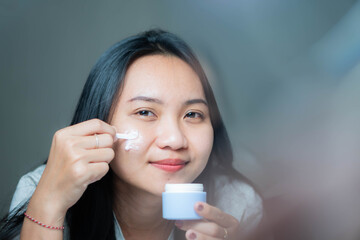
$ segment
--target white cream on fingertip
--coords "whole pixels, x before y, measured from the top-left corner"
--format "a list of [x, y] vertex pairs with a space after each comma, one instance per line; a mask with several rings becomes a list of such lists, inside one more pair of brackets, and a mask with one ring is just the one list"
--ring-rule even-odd
[[125, 139], [124, 146], [125, 151], [134, 150], [139, 150], [141, 144], [143, 140], [142, 137], [137, 130], [129, 130], [131, 131], [126, 131], [123, 133], [116, 133], [116, 138], [119, 139]]
[[132, 140], [137, 138], [139, 134], [137, 130], [131, 130], [131, 131], [123, 133], [116, 133], [116, 137], [117, 139], [121, 139]]
[[143, 144], [143, 139], [142, 135], [138, 133], [136, 138], [132, 139], [126, 140], [124, 148], [125, 148], [125, 151], [135, 150], [139, 150], [141, 145]]

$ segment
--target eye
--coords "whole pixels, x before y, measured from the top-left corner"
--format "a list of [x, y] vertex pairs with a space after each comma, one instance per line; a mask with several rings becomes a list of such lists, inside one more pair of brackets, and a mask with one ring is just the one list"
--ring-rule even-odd
[[186, 118], [195, 119], [204, 119], [204, 118], [203, 114], [196, 112], [189, 112], [188, 113], [187, 112], [185, 116]]
[[144, 117], [153, 117], [156, 115], [150, 111], [146, 110], [141, 110], [135, 113], [138, 115]]

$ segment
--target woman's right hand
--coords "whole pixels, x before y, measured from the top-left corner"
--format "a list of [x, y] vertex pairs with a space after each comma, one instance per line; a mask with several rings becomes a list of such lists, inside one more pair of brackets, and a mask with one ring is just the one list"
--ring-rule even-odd
[[[64, 217], [67, 210], [77, 202], [84, 192], [89, 184], [99, 180], [109, 171], [109, 163], [114, 159], [115, 155], [113, 148], [113, 144], [115, 140], [116, 131], [114, 127], [98, 119], [93, 119], [71, 126], [67, 127], [56, 132], [53, 139], [47, 164], [39, 183], [29, 205], [31, 204], [36, 206], [31, 206], [33, 211], [39, 207], [43, 207], [49, 210], [59, 217]], [[97, 134], [99, 146], [96, 146], [96, 138], [94, 134]]]

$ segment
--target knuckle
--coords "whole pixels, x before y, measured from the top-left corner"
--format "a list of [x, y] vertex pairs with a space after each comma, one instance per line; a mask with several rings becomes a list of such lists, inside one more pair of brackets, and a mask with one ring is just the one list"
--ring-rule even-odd
[[230, 215], [229, 218], [230, 216], [230, 220], [229, 221], [231, 225], [232, 226], [236, 227], [240, 225], [240, 222], [234, 217]]
[[218, 222], [222, 222], [226, 219], [225, 218], [224, 214], [218, 213], [220, 214], [216, 214], [216, 221]]
[[102, 165], [103, 167], [103, 172], [102, 176], [103, 176], [107, 173], [109, 169], [109, 165], [108, 164], [104, 164]]
[[102, 130], [103, 126], [103, 124], [101, 120], [99, 119], [92, 119], [92, 124], [93, 124], [95, 129], [100, 130]]
[[85, 155], [85, 154], [78, 151], [72, 151], [72, 153], [71, 153], [73, 161], [74, 161], [76, 162], [81, 160], [84, 159]]
[[63, 138], [64, 132], [61, 128], [60, 130], [56, 131], [54, 135], [54, 140], [58, 141]]
[[81, 164], [77, 164], [75, 165], [71, 168], [71, 170], [72, 176], [76, 179], [80, 179], [84, 178], [85, 174], [86, 174], [86, 170], [85, 166], [84, 166]]
[[224, 232], [223, 229], [216, 224], [212, 223], [210, 227], [208, 229], [208, 233], [209, 235], [214, 237], [223, 235]]
[[107, 148], [106, 151], [107, 158], [108, 160], [112, 160], [115, 156], [115, 151], [111, 148]]
[[105, 134], [104, 139], [105, 137], [105, 142], [107, 146], [112, 146], [113, 145], [113, 141], [114, 141], [112, 136], [109, 134]]
[[99, 170], [98, 173], [95, 174], [94, 172], [93, 180], [94, 178], [93, 182], [96, 181], [100, 180], [103, 176], [104, 177], [109, 170], [109, 165], [105, 163], [103, 164], [102, 164], [98, 166]]
[[77, 142], [75, 138], [71, 138], [67, 139], [65, 144], [68, 148], [72, 148], [76, 146]]
[[115, 151], [112, 149], [110, 149], [110, 156], [112, 160], [115, 156]]

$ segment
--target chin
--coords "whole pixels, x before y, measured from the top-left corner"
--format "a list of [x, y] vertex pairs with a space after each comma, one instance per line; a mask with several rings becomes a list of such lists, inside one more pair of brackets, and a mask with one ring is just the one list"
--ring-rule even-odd
[[182, 175], [164, 176], [164, 175], [155, 177], [154, 176], [153, 181], [151, 186], [147, 188], [150, 193], [157, 196], [162, 196], [162, 194], [165, 190], [165, 184], [172, 183], [170, 184], [174, 184], [179, 183], [179, 184], [184, 183], [191, 183], [195, 180], [197, 176], [187, 176], [184, 174], [180, 174]]

